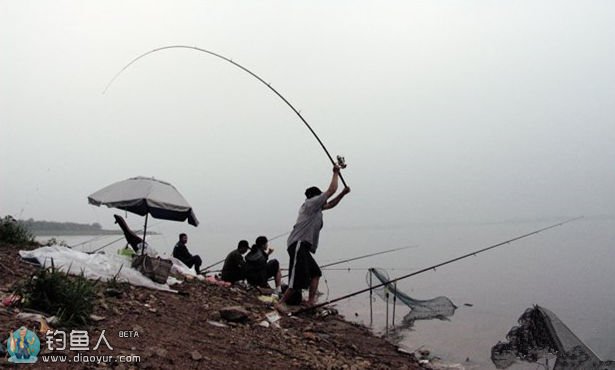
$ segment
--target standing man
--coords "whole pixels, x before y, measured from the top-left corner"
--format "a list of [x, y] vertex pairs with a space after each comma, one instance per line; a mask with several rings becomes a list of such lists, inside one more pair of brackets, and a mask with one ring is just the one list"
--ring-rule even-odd
[[287, 242], [290, 259], [289, 268], [289, 286], [276, 308], [283, 312], [287, 310], [285, 304], [294, 293], [303, 289], [309, 289], [309, 296], [307, 304], [311, 306], [315, 304], [321, 271], [311, 254], [317, 251], [320, 231], [323, 225], [322, 211], [330, 209], [336, 206], [346, 194], [350, 193], [350, 188], [345, 187], [340, 194], [329, 200], [337, 192], [340, 167], [336, 165], [333, 168], [333, 175], [328, 189], [323, 193], [319, 188], [314, 186], [305, 190], [306, 201], [300, 207], [296, 222], [290, 234]]
[[190, 268], [194, 267], [197, 274], [200, 274], [200, 269], [202, 261], [199, 255], [192, 255], [188, 250], [186, 245], [188, 240], [187, 234], [181, 233], [179, 236], [179, 240], [174, 247], [173, 252], [173, 256], [183, 262], [186, 266]]

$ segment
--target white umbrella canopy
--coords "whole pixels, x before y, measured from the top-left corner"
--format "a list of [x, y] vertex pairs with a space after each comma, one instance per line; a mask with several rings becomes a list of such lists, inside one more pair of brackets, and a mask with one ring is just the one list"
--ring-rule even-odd
[[153, 218], [168, 220], [178, 221], [182, 222], [187, 220], [189, 224], [197, 227], [199, 223], [190, 205], [174, 186], [167, 182], [147, 177], [134, 177], [110, 185], [88, 196], [88, 203], [98, 206], [104, 205], [111, 208], [117, 208], [146, 217], [145, 223], [147, 226], [147, 216], [151, 214]]

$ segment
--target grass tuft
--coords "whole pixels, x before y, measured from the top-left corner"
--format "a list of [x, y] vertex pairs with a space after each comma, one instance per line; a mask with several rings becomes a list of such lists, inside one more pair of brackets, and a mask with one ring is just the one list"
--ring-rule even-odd
[[96, 298], [98, 281], [88, 280], [83, 273], [74, 277], [55, 268], [52, 261], [52, 266], [48, 268], [43, 268], [35, 273], [29, 280], [18, 289], [18, 293], [23, 297], [23, 303], [25, 307], [57, 316], [61, 326], [72, 327], [87, 325], [94, 308]]
[[32, 244], [34, 241], [34, 236], [27, 227], [10, 216], [6, 216], [0, 219], [0, 242], [5, 242], [11, 244], [21, 245], [28, 244]]

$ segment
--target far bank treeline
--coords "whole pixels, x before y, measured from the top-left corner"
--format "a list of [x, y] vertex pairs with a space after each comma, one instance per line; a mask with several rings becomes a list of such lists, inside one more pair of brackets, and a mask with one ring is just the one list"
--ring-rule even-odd
[[90, 235], [113, 234], [121, 234], [121, 230], [104, 230], [100, 224], [95, 222], [91, 224], [86, 224], [70, 222], [38, 221], [31, 218], [27, 220], [18, 220], [16, 221], [26, 227], [29, 231], [35, 235]]

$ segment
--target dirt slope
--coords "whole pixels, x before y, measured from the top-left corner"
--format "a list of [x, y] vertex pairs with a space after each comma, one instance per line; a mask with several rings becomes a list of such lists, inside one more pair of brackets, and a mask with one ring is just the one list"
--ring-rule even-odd
[[[101, 291], [94, 314], [104, 318], [86, 328], [76, 328], [88, 331], [91, 349], [95, 344], [102, 330], [113, 350], [109, 350], [103, 343], [98, 350], [83, 351], [83, 355], [113, 355], [138, 355], [141, 362], [121, 363], [117, 361], [98, 364], [92, 363], [42, 363], [41, 355], [50, 354], [45, 342], [45, 335], [41, 333], [41, 354], [35, 368], [64, 368], [167, 369], [172, 368], [195, 369], [381, 369], [416, 369], [420, 367], [413, 356], [399, 352], [395, 346], [373, 335], [364, 327], [347, 322], [337, 314], [327, 312], [296, 317], [283, 317], [278, 321], [280, 328], [259, 325], [272, 310], [268, 305], [258, 300], [259, 291], [224, 287], [195, 280], [179, 284], [180, 295], [135, 287], [126, 287], [121, 297], [109, 297]], [[6, 296], [16, 282], [27, 278], [37, 269], [19, 260], [18, 247], [0, 244], [0, 297]], [[22, 325], [32, 330], [40, 327], [36, 322], [16, 319], [19, 309], [0, 306], [0, 338], [5, 349], [7, 335]], [[219, 310], [228, 306], [241, 306], [249, 312], [246, 322], [236, 323], [222, 319]], [[66, 350], [52, 352], [73, 357], [79, 352]], [[12, 365], [0, 358], [0, 367], [21, 365]]]

